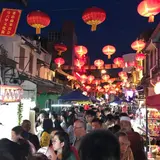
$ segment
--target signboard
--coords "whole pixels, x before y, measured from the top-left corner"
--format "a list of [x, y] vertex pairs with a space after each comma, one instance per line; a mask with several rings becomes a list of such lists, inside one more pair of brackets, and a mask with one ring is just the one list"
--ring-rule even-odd
[[18, 86], [14, 86], [0, 85], [0, 102], [6, 103], [11, 102], [19, 102], [21, 99], [23, 94], [23, 90], [22, 88]]
[[0, 36], [14, 36], [16, 33], [19, 22], [19, 21], [21, 14], [22, 11], [17, 9], [10, 9], [4, 8], [2, 11], [0, 18]]

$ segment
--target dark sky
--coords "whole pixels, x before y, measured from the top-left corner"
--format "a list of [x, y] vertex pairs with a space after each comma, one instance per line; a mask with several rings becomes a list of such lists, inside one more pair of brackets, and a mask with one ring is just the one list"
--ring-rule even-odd
[[[131, 44], [142, 32], [151, 28], [155, 28], [160, 21], [160, 15], [156, 16], [154, 23], [148, 23], [147, 18], [141, 17], [137, 12], [137, 6], [141, 0], [58, 0], [27, 0], [29, 1], [27, 9], [26, 7], [23, 11], [18, 29], [18, 33], [33, 34], [36, 30], [29, 26], [26, 21], [26, 15], [31, 11], [36, 10], [40, 10], [46, 12], [51, 18], [51, 22], [50, 26], [42, 30], [42, 34], [46, 34], [50, 30], [59, 30], [65, 20], [70, 20], [75, 23], [77, 38], [78, 36], [78, 43], [87, 47], [89, 52], [88, 53], [92, 61], [98, 58], [105, 60], [105, 63], [111, 63], [114, 57], [120, 56], [124, 54], [131, 53], [133, 52], [130, 46]], [[85, 9], [92, 6], [96, 6], [105, 9], [107, 16], [106, 21], [100, 25], [98, 27], [96, 32], [91, 32], [90, 27], [82, 21], [82, 14]], [[102, 50], [103, 46], [108, 45], [106, 44], [110, 44], [115, 46], [117, 50], [115, 54], [110, 61], [107, 60], [107, 56], [103, 55]], [[14, 8], [21, 8], [20, 5], [12, 4], [6, 3], [8, 4], [0, 4], [1, 10], [3, 7]]]

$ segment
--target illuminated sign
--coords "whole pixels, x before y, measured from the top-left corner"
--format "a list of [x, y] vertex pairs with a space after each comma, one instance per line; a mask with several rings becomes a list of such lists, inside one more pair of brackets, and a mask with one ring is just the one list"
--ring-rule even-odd
[[21, 99], [23, 94], [23, 90], [22, 88], [18, 86], [14, 86], [0, 85], [0, 102], [6, 103], [9, 102], [19, 102]]

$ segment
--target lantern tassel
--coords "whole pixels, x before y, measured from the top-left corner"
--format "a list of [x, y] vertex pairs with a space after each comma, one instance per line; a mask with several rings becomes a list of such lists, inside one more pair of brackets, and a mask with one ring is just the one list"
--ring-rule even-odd
[[36, 34], [41, 34], [41, 28], [36, 28]]
[[62, 51], [59, 51], [58, 54], [60, 57], [62, 53]]
[[91, 28], [91, 31], [96, 31], [97, 25], [95, 24], [93, 24]]
[[108, 59], [111, 59], [111, 55], [108, 55]]
[[149, 17], [148, 22], [150, 23], [154, 22], [154, 15], [153, 15]]

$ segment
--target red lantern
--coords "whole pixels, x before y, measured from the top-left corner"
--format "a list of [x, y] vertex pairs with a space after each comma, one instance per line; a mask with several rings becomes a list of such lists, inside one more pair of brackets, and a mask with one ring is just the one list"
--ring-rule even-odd
[[156, 1], [150, 0], [144, 0], [138, 5], [137, 10], [137, 11], [141, 16], [145, 17], [149, 17], [148, 23], [149, 22], [154, 22], [154, 16], [158, 14], [160, 11], [160, 1], [154, 0]]
[[86, 47], [84, 46], [75, 46], [75, 52], [78, 58], [82, 58], [85, 54], [87, 54], [88, 51]]
[[63, 58], [59, 57], [54, 60], [55, 64], [59, 65], [57, 66], [59, 67], [65, 63], [65, 60]]
[[94, 65], [97, 67], [98, 67], [99, 70], [102, 66], [103, 68], [104, 62], [104, 61], [100, 59], [98, 59], [94, 61]]
[[140, 65], [136, 66], [136, 71], [140, 72], [141, 71], [143, 70], [143, 66], [138, 66]]
[[86, 86], [85, 88], [88, 92], [91, 88], [91, 86]]
[[128, 62], [128, 66], [131, 67], [135, 67], [137, 64], [137, 62], [135, 61], [130, 61], [132, 62]]
[[58, 54], [60, 57], [62, 53], [67, 51], [67, 49], [66, 45], [65, 45], [62, 43], [58, 44], [55, 44], [54, 47], [57, 52], [58, 50]]
[[145, 45], [146, 45], [144, 41], [142, 40], [138, 40], [134, 41], [131, 45], [131, 48], [136, 51], [139, 52], [144, 49]]
[[124, 59], [120, 57], [118, 57], [113, 60], [114, 64], [115, 64], [119, 67], [123, 65], [124, 63]]
[[115, 47], [110, 45], [106, 45], [108, 46], [103, 47], [102, 52], [106, 55], [108, 55], [108, 59], [112, 58], [111, 57], [111, 55], [113, 55], [116, 51]]
[[80, 68], [85, 65], [85, 62], [83, 60], [79, 59], [75, 59], [74, 61], [74, 65], [78, 67], [79, 68]]
[[27, 21], [30, 26], [34, 28], [36, 28], [36, 34], [40, 34], [41, 33], [41, 29], [46, 27], [50, 24], [50, 20], [51, 21], [49, 16], [45, 13], [40, 11], [34, 11], [30, 13], [27, 15]]
[[110, 78], [108, 81], [109, 84], [112, 84], [115, 80], [115, 78]]
[[137, 53], [135, 57], [136, 60], [139, 61], [143, 61], [145, 58], [146, 57], [145, 54], [141, 53]]
[[102, 76], [102, 79], [106, 82], [110, 77], [110, 76], [106, 74]]
[[88, 83], [92, 83], [92, 81], [96, 78], [92, 75], [89, 75], [87, 79], [88, 81]]
[[119, 77], [122, 77], [120, 78], [125, 77], [127, 76], [127, 73], [122, 71], [118, 73]]
[[96, 79], [92, 82], [95, 84], [96, 84], [96, 86], [100, 84], [102, 82], [98, 79]]
[[106, 17], [106, 14], [104, 10], [100, 8], [94, 7], [90, 8], [89, 8], [85, 10], [82, 16], [83, 21], [87, 24], [92, 26], [91, 31], [95, 31], [97, 27], [97, 25], [98, 25], [105, 21]]
[[84, 74], [82, 75], [81, 76], [82, 81], [83, 80], [87, 80], [87, 76]]

